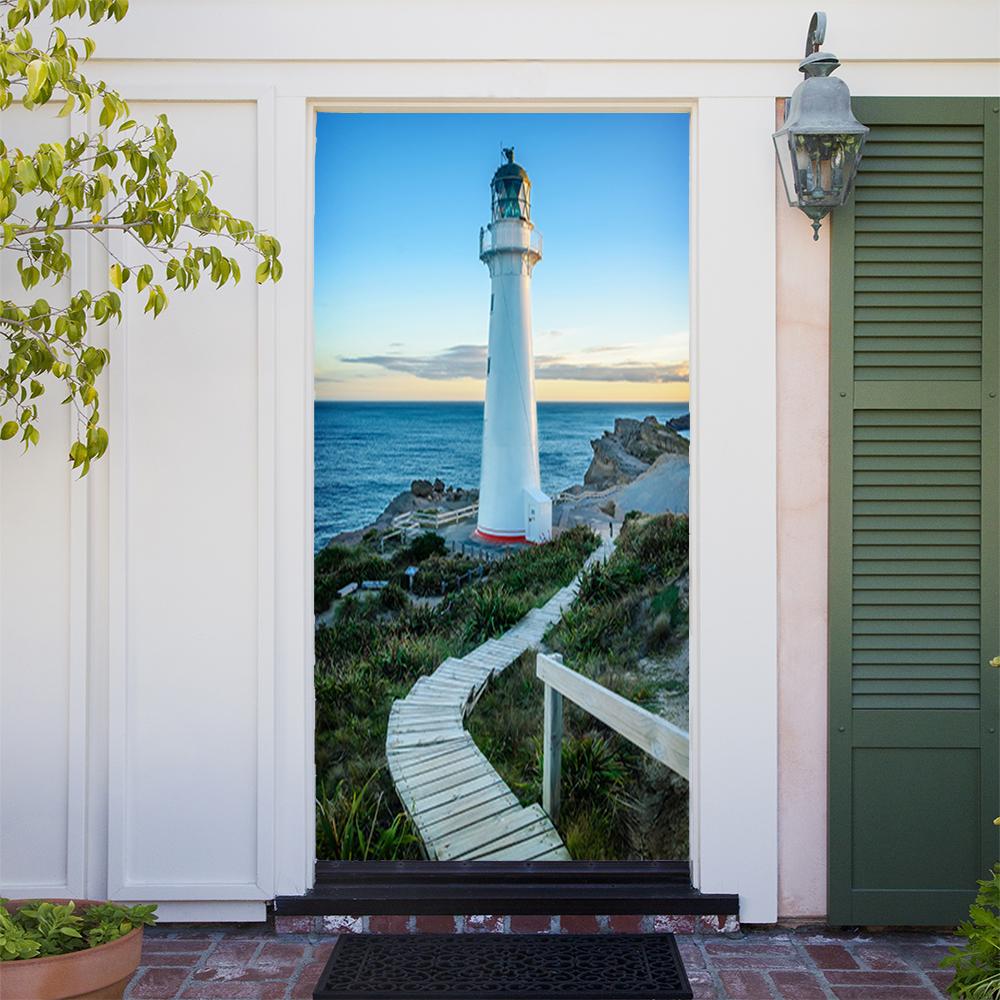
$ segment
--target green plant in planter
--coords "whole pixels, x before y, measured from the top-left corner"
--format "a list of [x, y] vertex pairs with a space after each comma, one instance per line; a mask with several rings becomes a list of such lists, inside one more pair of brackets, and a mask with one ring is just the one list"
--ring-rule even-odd
[[980, 890], [970, 912], [969, 920], [959, 925], [956, 933], [967, 940], [963, 946], [950, 949], [949, 955], [940, 963], [943, 968], [953, 967], [956, 975], [948, 988], [950, 995], [961, 1000], [998, 1000], [1000, 996], [1000, 863], [993, 868], [991, 879], [979, 881]]
[[96, 904], [77, 912], [75, 902], [59, 903], [37, 900], [10, 911], [7, 899], [0, 899], [0, 961], [57, 956], [99, 946], [121, 938], [137, 928], [155, 924], [155, 905], [144, 904], [131, 907], [123, 907], [113, 903]]

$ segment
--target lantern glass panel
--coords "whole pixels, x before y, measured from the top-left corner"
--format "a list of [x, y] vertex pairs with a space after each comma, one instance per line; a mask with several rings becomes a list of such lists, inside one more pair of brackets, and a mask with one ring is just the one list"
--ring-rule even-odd
[[796, 207], [832, 208], [842, 206], [850, 194], [859, 164], [863, 135], [852, 133], [823, 134], [791, 131], [775, 135], [777, 154], [790, 204]]
[[850, 190], [857, 164], [860, 143], [855, 136], [840, 134], [792, 134], [799, 197], [801, 205], [833, 208], [844, 204]]
[[795, 169], [793, 163], [792, 142], [790, 134], [783, 130], [774, 134], [773, 139], [775, 147], [783, 184], [789, 205], [793, 207], [799, 207], [799, 200], [795, 184]]

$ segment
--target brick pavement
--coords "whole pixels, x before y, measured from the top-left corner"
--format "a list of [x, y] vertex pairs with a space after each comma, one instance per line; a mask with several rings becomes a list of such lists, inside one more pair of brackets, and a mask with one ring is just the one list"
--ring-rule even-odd
[[[142, 965], [125, 995], [130, 1000], [178, 1000], [195, 997], [216, 1000], [295, 1000], [309, 997], [338, 933], [367, 932], [533, 932], [679, 930], [677, 918], [634, 917], [561, 918], [471, 916], [467, 917], [412, 917], [325, 918], [325, 933], [308, 918], [284, 918], [280, 933], [267, 925], [166, 925], [146, 931]], [[951, 974], [939, 970], [938, 963], [954, 940], [944, 935], [915, 932], [839, 932], [813, 928], [794, 930], [772, 928], [710, 933], [703, 929], [676, 935], [696, 998], [717, 1000], [932, 1000], [943, 996]]]

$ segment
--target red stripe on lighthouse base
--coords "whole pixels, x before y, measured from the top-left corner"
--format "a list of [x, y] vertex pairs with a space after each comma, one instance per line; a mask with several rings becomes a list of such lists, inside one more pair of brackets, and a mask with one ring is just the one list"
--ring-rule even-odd
[[525, 534], [498, 534], [477, 528], [473, 534], [473, 537], [492, 544], [515, 543], [520, 543], [527, 544], [527, 540]]

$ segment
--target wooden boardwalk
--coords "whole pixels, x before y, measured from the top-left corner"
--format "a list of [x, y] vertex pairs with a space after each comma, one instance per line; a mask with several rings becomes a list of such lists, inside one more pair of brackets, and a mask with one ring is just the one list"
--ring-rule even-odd
[[[488, 640], [460, 659], [448, 658], [431, 674], [418, 679], [406, 697], [395, 701], [390, 712], [385, 753], [397, 793], [422, 840], [429, 860], [570, 860], [564, 843], [540, 805], [523, 806], [478, 748], [464, 726], [464, 721], [489, 683], [528, 649], [537, 648], [548, 626], [558, 620], [577, 594], [579, 576], [497, 639]], [[614, 544], [606, 538], [584, 565], [607, 558]]]

